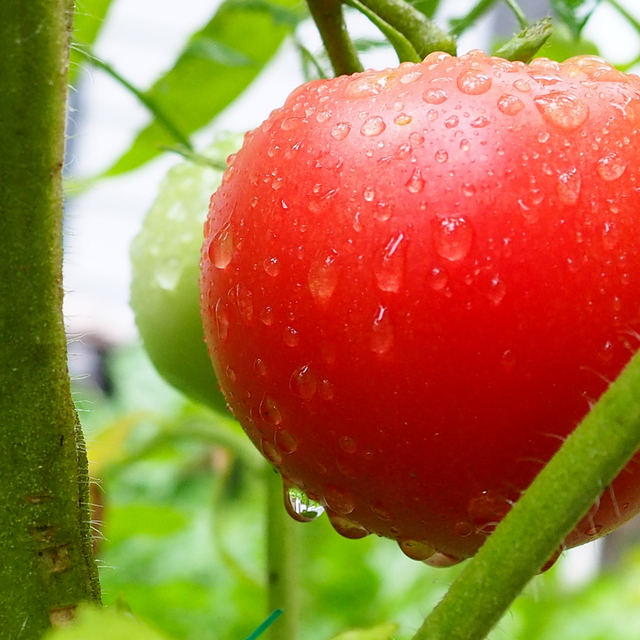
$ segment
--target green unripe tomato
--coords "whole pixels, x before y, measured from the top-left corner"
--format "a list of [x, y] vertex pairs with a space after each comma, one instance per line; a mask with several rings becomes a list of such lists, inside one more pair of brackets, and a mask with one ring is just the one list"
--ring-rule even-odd
[[[222, 172], [211, 167], [187, 161], [172, 168], [160, 185], [158, 196], [145, 218], [142, 229], [131, 245], [132, 278], [131, 291], [131, 303], [139, 331], [149, 356], [161, 376], [173, 386], [190, 398], [217, 411], [226, 410], [226, 403], [218, 387], [217, 381], [204, 341], [199, 309], [199, 291], [198, 286], [200, 249], [203, 239], [203, 224], [207, 214], [210, 195], [220, 184]], [[217, 142], [205, 155], [223, 166], [227, 156], [239, 148], [240, 138], [229, 137]]]

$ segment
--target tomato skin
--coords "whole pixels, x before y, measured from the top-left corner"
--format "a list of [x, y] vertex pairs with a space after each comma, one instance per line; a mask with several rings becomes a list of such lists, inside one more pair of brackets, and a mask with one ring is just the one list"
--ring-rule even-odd
[[[288, 481], [324, 503], [338, 532], [370, 532], [397, 539], [408, 556], [413, 548], [437, 549], [439, 562], [470, 557], [637, 349], [640, 318], [640, 251], [635, 230], [639, 213], [640, 79], [623, 75], [593, 56], [574, 58], [560, 65], [542, 58], [527, 66], [473, 53], [457, 58], [432, 53], [423, 63], [303, 85], [258, 129], [248, 135], [211, 202], [202, 254], [201, 309], [209, 351], [227, 401], [253, 441]], [[565, 542], [570, 547], [610, 531], [640, 510], [640, 483], [635, 458]]]

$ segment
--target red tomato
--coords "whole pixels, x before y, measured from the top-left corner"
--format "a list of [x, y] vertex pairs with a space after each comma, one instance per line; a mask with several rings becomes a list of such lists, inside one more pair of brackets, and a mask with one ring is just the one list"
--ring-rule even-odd
[[[396, 539], [408, 556], [442, 565], [471, 556], [637, 349], [640, 320], [640, 166], [640, 78], [620, 73], [596, 57], [576, 57], [562, 64], [539, 58], [527, 66], [473, 52], [457, 58], [437, 52], [420, 64], [305, 84], [250, 135], [236, 158], [231, 156], [223, 184], [212, 199], [202, 256], [201, 306], [210, 354], [227, 401], [251, 438], [288, 482], [324, 504], [336, 529], [351, 538], [373, 533]], [[640, 474], [634, 460], [565, 542], [570, 547], [605, 534], [640, 510]]]

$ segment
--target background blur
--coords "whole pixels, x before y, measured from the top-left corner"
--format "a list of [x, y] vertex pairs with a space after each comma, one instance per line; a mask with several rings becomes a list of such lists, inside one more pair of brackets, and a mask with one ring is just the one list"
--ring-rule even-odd
[[[118, 602], [174, 639], [245, 638], [265, 617], [263, 581], [263, 489], [255, 456], [220, 444], [219, 430], [234, 427], [188, 401], [161, 380], [142, 351], [129, 303], [129, 247], [157, 193], [159, 183], [169, 168], [183, 159], [168, 153], [121, 177], [87, 181], [111, 166], [128, 149], [137, 132], [149, 122], [148, 112], [131, 92], [98, 68], [83, 68], [75, 82], [69, 128], [68, 178], [84, 186], [68, 190], [65, 229], [65, 310], [76, 399], [90, 443], [91, 474], [99, 480], [93, 489], [96, 542], [106, 603]], [[347, 541], [335, 534], [324, 517], [315, 522], [299, 526], [303, 551], [299, 565], [304, 587], [305, 640], [327, 639], [350, 627], [375, 625], [388, 619], [401, 625], [396, 637], [409, 638], [459, 570], [434, 570], [405, 558], [390, 540]], [[491, 637], [512, 639], [619, 640], [640, 638], [640, 551], [634, 544], [637, 526], [632, 523], [606, 540], [565, 554], [550, 572], [536, 580]], [[182, 0], [178, 5], [162, 0], [113, 0], [93, 51], [142, 91], [172, 66], [190, 35], [210, 19], [220, 1]], [[292, 43], [288, 41], [244, 94], [194, 137], [196, 148], [206, 146], [219, 132], [243, 132], [260, 124], [304, 78], [299, 55]], [[582, 34], [613, 64], [632, 61], [640, 50], [638, 32], [609, 3], [600, 2]], [[501, 5], [459, 40], [459, 53], [475, 48], [488, 49], [495, 38], [510, 36], [518, 28], [511, 13]], [[366, 67], [381, 68], [397, 64], [392, 49], [376, 46], [361, 57]], [[438, 21], [465, 14], [475, 2], [445, 0]], [[379, 38], [375, 29], [359, 15], [351, 14], [349, 23], [356, 37]], [[300, 39], [315, 53], [321, 45], [312, 23], [300, 27]], [[519, 2], [531, 20], [550, 12], [546, 1]], [[619, 1], [640, 21], [640, 6], [636, 0]]]

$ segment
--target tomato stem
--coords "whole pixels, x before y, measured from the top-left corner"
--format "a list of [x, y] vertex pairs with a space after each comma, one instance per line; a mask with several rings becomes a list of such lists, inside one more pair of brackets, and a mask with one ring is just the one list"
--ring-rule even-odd
[[444, 598], [427, 619], [413, 640], [481, 640], [489, 632], [527, 583], [556, 551], [570, 532], [633, 456], [640, 444], [640, 365], [639, 352], [538, 476], [453, 584]]
[[363, 70], [354, 45], [347, 31], [342, 10], [342, 0], [306, 0], [314, 21], [319, 31], [336, 76], [343, 75], [349, 75]]
[[297, 523], [290, 518], [286, 512], [283, 501], [283, 486], [282, 477], [270, 466], [266, 471], [267, 515], [267, 555], [268, 615], [281, 608], [284, 614], [268, 629], [268, 636], [273, 640], [295, 640], [298, 633], [299, 607], [298, 603], [299, 587], [299, 577], [297, 569], [298, 549]]
[[535, 23], [512, 38], [499, 48], [494, 54], [512, 61], [519, 61], [527, 63], [532, 59], [552, 34], [553, 28], [551, 18], [547, 17]]
[[420, 11], [404, 0], [359, 0], [362, 4], [373, 12], [385, 22], [407, 38], [422, 59], [434, 51], [443, 51], [454, 55], [456, 51], [455, 38], [443, 30], [430, 20]]

